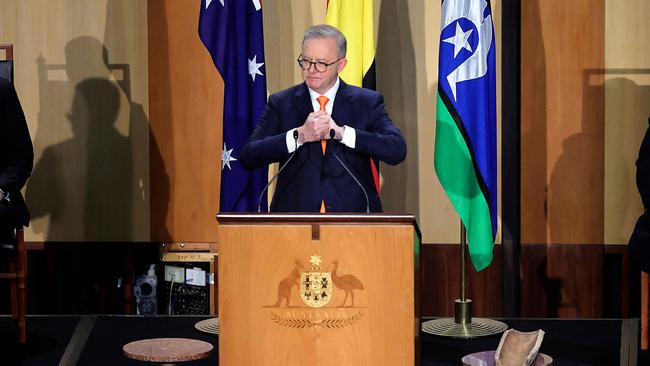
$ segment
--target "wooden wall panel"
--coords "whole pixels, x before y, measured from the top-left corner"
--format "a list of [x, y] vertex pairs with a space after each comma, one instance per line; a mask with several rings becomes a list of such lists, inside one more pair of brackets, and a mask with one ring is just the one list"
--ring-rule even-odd
[[534, 0], [522, 2], [522, 121], [521, 160], [522, 243], [547, 243], [586, 244], [603, 243], [604, 151], [604, 88], [602, 84], [589, 82], [588, 70], [604, 68], [604, 1], [548, 1]]
[[[458, 244], [427, 244], [422, 246], [421, 259], [422, 263], [421, 292], [422, 316], [454, 316], [454, 300], [460, 298], [460, 256]], [[480, 317], [498, 317], [503, 315], [502, 308], [501, 253], [500, 246], [495, 246], [493, 263], [486, 269], [477, 273], [473, 268], [468, 258], [466, 274], [467, 278], [467, 286], [466, 297], [472, 300], [473, 316]]]
[[[623, 263], [620, 273], [615, 274], [616, 280], [609, 285], [604, 279], [606, 261], [604, 245], [581, 245], [563, 244], [559, 245], [529, 244], [522, 246], [520, 271], [521, 295], [519, 300], [520, 316], [524, 317], [563, 318], [600, 318], [606, 316], [619, 316], [629, 313], [628, 290], [616, 291], [621, 283], [628, 281], [629, 264]], [[459, 262], [458, 246], [451, 244], [429, 244], [422, 246], [421, 259], [423, 264], [421, 294], [422, 315], [426, 317], [431, 316], [454, 316], [454, 299], [459, 298], [460, 291]], [[503, 317], [503, 310], [501, 256], [501, 246], [495, 246], [494, 263], [484, 271], [477, 273], [471, 268], [467, 268], [468, 282], [467, 297], [473, 300], [473, 317]], [[617, 314], [605, 308], [606, 302], [611, 307], [619, 309]], [[605, 298], [605, 294], [619, 294], [621, 298]]]
[[636, 221], [643, 209], [635, 182], [636, 169], [635, 165], [641, 140], [647, 128], [650, 115], [650, 52], [647, 47], [650, 42], [650, 24], [647, 20], [647, 14], [650, 14], [650, 2], [643, 0], [606, 0], [605, 65], [604, 77], [605, 103], [605, 244], [626, 244]]
[[151, 129], [150, 151], [151, 157], [152, 200], [151, 207], [151, 228], [153, 241], [182, 241], [215, 242], [217, 225], [214, 215], [218, 212], [221, 147], [221, 116], [223, 108], [223, 83], [207, 51], [201, 43], [197, 32], [200, 1], [149, 1], [148, 6], [149, 62]]
[[149, 241], [148, 106], [147, 49], [146, 24], [146, 0], [90, 1], [56, 0], [5, 0], [0, 3], [0, 43], [13, 43], [16, 63], [15, 82], [28, 122], [35, 149], [35, 169], [26, 189], [26, 197], [33, 216], [32, 224], [26, 233], [27, 241]]
[[521, 317], [576, 318], [592, 318], [603, 317], [603, 259], [604, 245], [523, 245], [521, 252]]
[[521, 315], [531, 317], [601, 317], [604, 311], [604, 286], [605, 259], [604, 254], [606, 209], [605, 170], [605, 0], [568, 2], [535, 0], [522, 2], [521, 107], [521, 243]]

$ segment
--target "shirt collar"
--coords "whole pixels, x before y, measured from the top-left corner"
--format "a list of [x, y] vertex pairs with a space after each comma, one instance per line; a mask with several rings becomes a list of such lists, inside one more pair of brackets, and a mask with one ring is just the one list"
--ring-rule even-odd
[[[329, 101], [328, 100], [328, 105], [333, 105], [336, 94], [340, 85], [340, 79], [338, 76], [335, 83], [327, 92], [326, 91], [323, 95], [327, 97]], [[315, 99], [322, 95], [315, 91], [310, 88], [308, 88], [310, 95], [310, 96], [312, 103], [317, 103]]]

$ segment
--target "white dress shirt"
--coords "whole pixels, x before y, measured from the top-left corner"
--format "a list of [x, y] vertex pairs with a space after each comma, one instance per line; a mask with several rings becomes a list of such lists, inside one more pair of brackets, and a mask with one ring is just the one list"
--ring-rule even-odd
[[[328, 103], [325, 105], [326, 113], [331, 115], [333, 108], [336, 95], [340, 84], [340, 80], [338, 77], [337, 80], [333, 86], [325, 93], [323, 95], [328, 98]], [[344, 124], [344, 130], [342, 138], [340, 142], [349, 147], [354, 148], [356, 144], [356, 130]], [[286, 132], [286, 142], [288, 153], [292, 153], [296, 148], [296, 143], [293, 136], [293, 131], [297, 129], [295, 128]], [[320, 111], [320, 105], [317, 99], [321, 95], [312, 89], [308, 88], [314, 112]], [[297, 142], [297, 147], [300, 147], [303, 143]]]

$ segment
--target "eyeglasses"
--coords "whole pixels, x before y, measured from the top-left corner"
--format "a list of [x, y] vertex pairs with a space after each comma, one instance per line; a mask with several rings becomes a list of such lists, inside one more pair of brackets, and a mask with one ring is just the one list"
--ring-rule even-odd
[[311, 69], [312, 65], [313, 65], [316, 71], [320, 73], [324, 73], [327, 69], [330, 66], [336, 63], [342, 59], [343, 58], [340, 58], [330, 63], [320, 62], [314, 62], [303, 59], [301, 55], [297, 60], [298, 63], [302, 70], [303, 70], [307, 71]]

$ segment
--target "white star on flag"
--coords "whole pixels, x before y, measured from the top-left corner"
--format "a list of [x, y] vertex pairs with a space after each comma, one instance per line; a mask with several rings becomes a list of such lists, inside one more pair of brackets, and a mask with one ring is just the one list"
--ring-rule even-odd
[[[206, 0], [205, 6], [206, 10], [211, 4], [213, 0]], [[224, 4], [224, 0], [219, 0], [219, 2], [220, 2], [222, 6], [226, 6]]]
[[231, 156], [233, 149], [227, 149], [226, 144], [224, 141], [223, 147], [221, 159], [222, 159], [222, 171], [227, 165], [228, 169], [232, 170], [230, 163], [232, 161], [237, 161], [237, 159]]
[[456, 24], [456, 32], [454, 36], [443, 40], [443, 42], [449, 43], [454, 45], [454, 58], [456, 57], [462, 48], [464, 48], [471, 52], [472, 52], [471, 46], [469, 45], [468, 40], [473, 31], [472, 29], [466, 32], [461, 28], [458, 21]]
[[252, 0], [253, 3], [256, 11], [259, 11], [261, 9], [261, 5], [260, 0]]
[[265, 63], [257, 63], [256, 60], [256, 56], [257, 58], [256, 54], [251, 61], [251, 59], [248, 60], [248, 72], [251, 76], [253, 81], [255, 81], [256, 75], [263, 75], [259, 69]]

